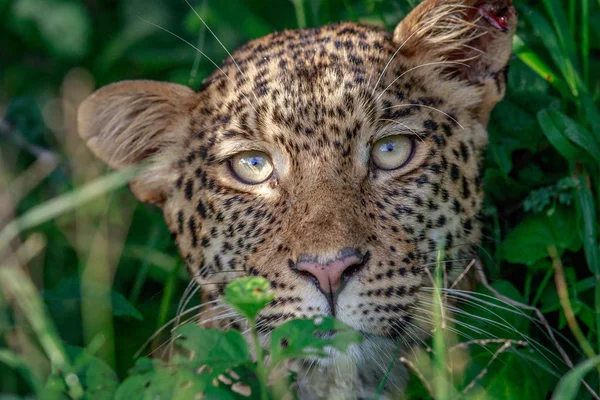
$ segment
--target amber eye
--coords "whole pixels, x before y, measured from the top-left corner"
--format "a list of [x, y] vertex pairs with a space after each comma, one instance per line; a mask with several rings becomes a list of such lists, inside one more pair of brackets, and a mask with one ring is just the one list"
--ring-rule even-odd
[[392, 170], [397, 169], [405, 165], [412, 158], [414, 145], [413, 139], [405, 135], [396, 135], [383, 138], [375, 143], [372, 149], [371, 154], [374, 165], [378, 168], [385, 170]]
[[273, 165], [269, 156], [263, 152], [255, 151], [246, 151], [233, 156], [230, 160], [230, 168], [239, 180], [245, 183], [254, 185], [262, 183], [269, 179], [273, 172]]

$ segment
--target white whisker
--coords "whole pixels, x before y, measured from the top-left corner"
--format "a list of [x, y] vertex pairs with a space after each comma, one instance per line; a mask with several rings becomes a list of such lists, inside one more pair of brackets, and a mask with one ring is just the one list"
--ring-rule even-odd
[[444, 112], [434, 107], [421, 104], [402, 103], [404, 104], [402, 104], [396, 105], [384, 108], [383, 111], [395, 108], [405, 107], [416, 106], [431, 109], [436, 111], [442, 114], [450, 119], [457, 124], [460, 128], [465, 129], [456, 119], [447, 113]]
[[411, 68], [406, 71], [405, 71], [396, 78], [381, 92], [375, 100], [379, 100], [383, 95], [391, 86], [405, 75], [410, 72], [419, 68], [428, 66], [437, 65], [449, 64], [460, 65], [467, 67], [470, 67], [466, 64], [458, 62], [444, 61], [438, 61], [440, 62], [435, 62], [425, 63]]
[[[236, 85], [236, 82], [227, 75], [222, 68], [200, 49], [185, 39], [178, 35], [150, 21], [146, 20], [141, 17], [137, 17], [145, 22], [150, 24], [166, 32], [179, 39], [194, 49], [208, 59], [233, 85]], [[246, 95], [242, 93], [242, 95], [253, 110], [257, 113], [257, 111], [253, 104], [249, 100]]]

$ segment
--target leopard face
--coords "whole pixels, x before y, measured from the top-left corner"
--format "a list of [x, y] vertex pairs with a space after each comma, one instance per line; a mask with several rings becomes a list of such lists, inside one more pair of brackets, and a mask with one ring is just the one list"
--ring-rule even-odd
[[[217, 300], [226, 283], [239, 276], [261, 276], [269, 280], [277, 297], [259, 316], [258, 327], [265, 338], [278, 325], [290, 319], [331, 315], [364, 334], [367, 340], [345, 355], [322, 362], [323, 369], [338, 361], [352, 366], [363, 387], [369, 386], [371, 368], [382, 376], [375, 364], [389, 360], [399, 340], [409, 342], [422, 335], [424, 318], [415, 311], [423, 307], [438, 252], [443, 248], [450, 282], [455, 279], [473, 257], [482, 230], [479, 216], [483, 199], [480, 162], [487, 143], [486, 126], [491, 109], [504, 96], [504, 71], [509, 58], [516, 17], [509, 0], [426, 0], [401, 22], [393, 33], [354, 23], [277, 33], [249, 42], [227, 59], [198, 92], [173, 84], [144, 81], [121, 82], [100, 89], [81, 106], [78, 129], [92, 150], [116, 169], [144, 161], [150, 165], [131, 186], [141, 200], [159, 205], [193, 279], [203, 287], [203, 301]], [[244, 324], [212, 314], [216, 326], [243, 329]]]

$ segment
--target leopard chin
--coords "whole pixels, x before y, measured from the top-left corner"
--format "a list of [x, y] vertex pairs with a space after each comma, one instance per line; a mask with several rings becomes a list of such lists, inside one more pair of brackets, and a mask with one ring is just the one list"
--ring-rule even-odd
[[[404, 354], [408, 349], [393, 339], [367, 335], [362, 343], [351, 345], [345, 353], [329, 348], [327, 358], [311, 358], [290, 361], [280, 373], [293, 372], [297, 379], [295, 385], [300, 399], [341, 399], [345, 400], [378, 398], [383, 399], [398, 399], [406, 386], [408, 378], [408, 372], [405, 366], [398, 360], [393, 357]], [[385, 386], [381, 385], [385, 378]]]

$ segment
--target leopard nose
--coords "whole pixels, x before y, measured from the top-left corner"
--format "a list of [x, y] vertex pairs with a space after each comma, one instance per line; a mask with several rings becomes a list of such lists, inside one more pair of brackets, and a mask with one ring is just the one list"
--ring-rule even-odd
[[368, 257], [368, 253], [363, 255], [357, 249], [344, 249], [338, 253], [338, 257], [324, 261], [322, 257], [315, 255], [304, 254], [299, 257], [296, 266], [297, 271], [302, 274], [313, 277], [319, 289], [326, 294], [337, 294], [351, 277], [360, 271], [366, 263]]

